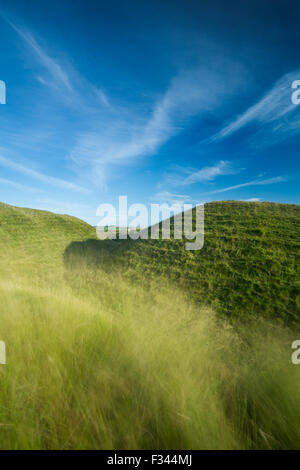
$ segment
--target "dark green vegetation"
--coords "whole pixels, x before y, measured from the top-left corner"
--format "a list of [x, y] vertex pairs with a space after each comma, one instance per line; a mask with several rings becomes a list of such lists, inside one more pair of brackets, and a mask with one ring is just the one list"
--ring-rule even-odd
[[[206, 235], [204, 248], [199, 252], [186, 252], [181, 241], [100, 241], [95, 238], [95, 229], [75, 218], [4, 205], [0, 205], [0, 302], [1, 308], [0, 339], [7, 345], [7, 364], [0, 367], [0, 449], [300, 449], [300, 422], [298, 417], [300, 405], [300, 367], [291, 363], [291, 342], [299, 338], [299, 326], [290, 326], [296, 318], [296, 237], [299, 221], [299, 207], [269, 204], [217, 203], [206, 205]], [[290, 327], [263, 319], [264, 315], [289, 320]], [[234, 322], [225, 319], [228, 315], [239, 320]], [[218, 311], [206, 306], [213, 304]]]
[[219, 313], [233, 318], [248, 317], [257, 317], [276, 318], [290, 324], [299, 323], [299, 309], [300, 305], [299, 288], [300, 207], [296, 205], [228, 201], [205, 204], [205, 241], [203, 249], [199, 251], [185, 251], [185, 240], [180, 240], [100, 241], [91, 240], [81, 244], [72, 244], [67, 250], [65, 258], [67, 262], [76, 263], [76, 259], [97, 266], [122, 269], [130, 279], [144, 279], [147, 283], [151, 277], [160, 275], [186, 290], [195, 301], [201, 304], [209, 304]]

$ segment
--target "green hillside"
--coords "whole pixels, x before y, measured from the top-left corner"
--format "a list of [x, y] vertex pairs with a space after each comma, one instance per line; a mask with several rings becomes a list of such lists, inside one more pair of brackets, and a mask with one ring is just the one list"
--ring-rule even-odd
[[184, 240], [126, 240], [104, 241], [96, 240], [95, 229], [84, 222], [71, 216], [54, 214], [50, 212], [14, 207], [0, 202], [0, 241], [2, 250], [0, 273], [29, 273], [46, 278], [52, 271], [56, 277], [58, 268], [63, 276], [65, 269], [77, 263], [98, 269], [117, 270], [129, 280], [147, 283], [152, 279], [161, 279], [188, 293], [189, 297], [199, 304], [212, 306], [216, 312], [233, 318], [243, 316], [277, 318], [291, 324], [299, 322], [299, 259], [300, 207], [296, 205], [266, 203], [226, 201], [205, 204], [205, 240], [203, 249], [199, 251], [186, 251]]
[[[185, 252], [183, 241], [100, 241], [95, 238], [95, 229], [76, 218], [0, 204], [0, 303], [1, 307], [0, 340], [6, 343], [7, 364], [0, 364], [0, 449], [300, 449], [299, 395], [300, 369], [291, 362], [291, 343], [299, 337], [296, 296], [299, 206], [273, 204], [213, 203], [205, 206], [206, 232], [204, 249], [198, 252]], [[290, 327], [262, 318], [265, 316], [289, 320]], [[240, 321], [227, 321], [228, 315]]]
[[45, 211], [16, 207], [4, 203], [0, 203], [0, 244], [1, 248], [0, 269], [0, 273], [15, 273], [16, 269], [20, 274], [24, 270], [32, 274], [44, 274], [50, 269], [56, 269], [62, 265], [62, 259], [64, 251], [68, 245], [75, 240], [83, 240], [95, 236], [95, 230], [85, 222], [69, 215], [60, 215]]
[[82, 244], [78, 243], [71, 244], [66, 253], [66, 259], [69, 263], [86, 260], [89, 265], [105, 266], [124, 270], [130, 279], [143, 279], [147, 283], [151, 277], [160, 275], [186, 290], [197, 303], [211, 305], [217, 312], [231, 317], [252, 316], [262, 316], [280, 319], [291, 324], [299, 322], [299, 278], [299, 264], [300, 206], [286, 204], [228, 201], [205, 204], [205, 240], [203, 249], [199, 251], [185, 251], [185, 240], [162, 240], [88, 241]]

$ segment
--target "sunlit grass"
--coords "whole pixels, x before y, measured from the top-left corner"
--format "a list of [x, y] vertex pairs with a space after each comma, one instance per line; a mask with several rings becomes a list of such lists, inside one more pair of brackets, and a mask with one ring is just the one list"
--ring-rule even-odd
[[[80, 281], [78, 273], [72, 273], [75, 279], [72, 290], [64, 281], [59, 287], [42, 286], [38, 288], [17, 280], [2, 282], [0, 287], [1, 311], [0, 337], [6, 342], [8, 364], [0, 367], [0, 446], [5, 449], [98, 448], [193, 448], [197, 449], [274, 448], [292, 448], [300, 445], [300, 424], [297, 419], [300, 402], [299, 386], [300, 370], [290, 362], [290, 335], [286, 330], [266, 324], [237, 331], [224, 321], [218, 321], [212, 310], [197, 308], [190, 304], [177, 292], [171, 290], [160, 292], [155, 284], [145, 292], [118, 277], [100, 273], [85, 274]], [[95, 297], [82, 298], [80, 294], [87, 279], [90, 286], [93, 277], [97, 292]]]
[[297, 417], [300, 406], [300, 367], [291, 363], [291, 342], [297, 338], [297, 331], [264, 320], [231, 322], [216, 314], [212, 308], [193, 302], [189, 294], [156, 275], [143, 282], [128, 278], [121, 269], [102, 269], [99, 263], [91, 266], [78, 256], [75, 264], [63, 265], [63, 254], [70, 242], [84, 240], [92, 235], [92, 228], [67, 219], [61, 221], [49, 215], [48, 231], [37, 223], [36, 230], [40, 232], [39, 244], [36, 239], [37, 231], [21, 230], [0, 233], [3, 247], [0, 270], [0, 300], [1, 308], [0, 339], [6, 342], [8, 364], [0, 366], [0, 449], [223, 449], [275, 449], [300, 448], [300, 422]]

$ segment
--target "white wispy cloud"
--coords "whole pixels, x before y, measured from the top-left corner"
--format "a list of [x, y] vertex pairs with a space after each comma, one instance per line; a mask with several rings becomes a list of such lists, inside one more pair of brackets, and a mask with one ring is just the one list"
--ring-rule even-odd
[[40, 77], [43, 82], [49, 84], [57, 83], [61, 84], [64, 88], [70, 91], [72, 90], [71, 82], [67, 72], [61, 66], [57, 61], [49, 56], [46, 52], [38, 43], [34, 37], [29, 31], [19, 27], [11, 21], [9, 19], [5, 18], [10, 25], [17, 33], [27, 44], [36, 55], [40, 62], [48, 71], [51, 75], [54, 81], [46, 82]]
[[30, 187], [14, 181], [9, 180], [5, 178], [0, 178], [0, 184], [4, 184], [5, 185], [10, 186], [16, 189], [27, 192], [40, 192], [40, 190], [39, 189]]
[[281, 176], [277, 176], [279, 177], [268, 178], [270, 179], [258, 180], [254, 180], [249, 182], [243, 183], [228, 187], [208, 192], [208, 193], [205, 194], [216, 194], [246, 187], [252, 186], [267, 185], [278, 183], [286, 181], [286, 178], [285, 178]]
[[95, 87], [91, 85], [92, 88], [95, 95], [98, 96], [98, 97], [100, 101], [106, 108], [110, 108], [111, 109], [112, 107], [107, 95], [102, 89], [98, 88]]
[[[20, 148], [16, 151], [22, 151], [25, 156], [28, 150], [36, 151], [38, 145], [56, 146], [56, 135], [60, 135], [57, 141], [63, 150], [64, 144], [61, 140], [61, 129], [58, 124], [61, 120], [64, 124], [64, 106], [70, 107], [76, 111], [76, 120], [77, 130], [86, 127], [86, 123], [94, 120], [101, 112], [105, 121], [105, 113], [115, 112], [106, 94], [100, 87], [90, 83], [66, 59], [66, 54], [58, 58], [44, 47], [45, 41], [40, 41], [35, 33], [23, 26], [21, 22], [7, 16], [0, 11], [0, 15], [11, 27], [16, 33], [24, 49], [29, 48], [30, 56], [24, 54], [24, 61], [28, 61], [36, 67], [35, 78], [46, 87], [54, 92], [53, 99], [44, 101], [34, 100], [34, 107], [31, 115], [35, 119], [33, 124], [26, 123], [16, 130], [16, 124], [5, 123], [5, 140], [2, 133], [2, 142], [3, 148]], [[85, 188], [65, 180], [44, 174], [28, 168], [26, 164], [21, 165], [11, 160], [5, 159], [1, 164], [45, 183], [58, 187], [80, 192], [86, 192]], [[76, 131], [68, 130], [68, 139], [72, 134]], [[77, 179], [81, 179], [79, 174]], [[41, 128], [38, 126], [42, 123]]]
[[17, 172], [30, 177], [46, 184], [52, 185], [61, 189], [70, 190], [78, 192], [88, 192], [87, 189], [68, 181], [41, 173], [35, 170], [13, 161], [0, 155], [0, 165], [13, 170]]
[[[268, 126], [268, 130], [276, 134], [278, 140], [278, 133], [282, 137], [287, 133], [292, 133], [299, 132], [300, 128], [300, 118], [299, 107], [295, 106], [291, 101], [292, 91], [291, 86], [293, 81], [300, 77], [300, 68], [285, 75], [275, 83], [273, 87], [257, 102], [240, 115], [236, 117], [208, 140], [210, 142], [219, 141], [232, 135], [249, 124], [254, 123], [261, 127]], [[272, 144], [273, 138], [264, 139], [263, 144]], [[286, 121], [290, 118], [290, 122]]]
[[[61, 99], [77, 109], [85, 116], [84, 125], [85, 130], [81, 131], [79, 126], [73, 145], [66, 156], [75, 171], [83, 178], [91, 180], [99, 186], [105, 187], [108, 176], [115, 171], [112, 167], [131, 164], [137, 159], [156, 154], [167, 141], [182, 131], [194, 116], [200, 116], [213, 111], [220, 106], [224, 98], [236, 92], [244, 78], [244, 73], [232, 60], [221, 57], [223, 73], [223, 80], [219, 80], [219, 71], [212, 63], [181, 70], [174, 76], [166, 90], [153, 104], [150, 112], [141, 111], [132, 105], [112, 106], [108, 97], [102, 89], [90, 83], [66, 61], [56, 57], [44, 47], [45, 41], [40, 41], [33, 32], [11, 20], [6, 18], [6, 20], [31, 51], [41, 67], [36, 74], [37, 80], [44, 85], [60, 91]], [[186, 175], [181, 183], [183, 186], [203, 181], [211, 181], [220, 174], [228, 174], [229, 170], [228, 162], [222, 161], [212, 167], [206, 167]], [[232, 76], [232, 64], [236, 72]]]
[[163, 183], [168, 185], [172, 187], [181, 186], [188, 186], [197, 183], [211, 183], [219, 176], [224, 175], [235, 174], [241, 170], [233, 168], [232, 163], [224, 160], [220, 160], [220, 161], [214, 164], [198, 169], [186, 167], [176, 166], [169, 172], [164, 175], [164, 179]]
[[117, 164], [122, 165], [131, 163], [136, 159], [149, 155], [154, 155], [168, 140], [182, 131], [188, 124], [191, 118], [210, 112], [220, 105], [224, 96], [229, 95], [238, 87], [240, 77], [236, 77], [230, 89], [224, 85], [220, 84], [216, 71], [209, 68], [203, 68], [195, 67], [194, 69], [180, 71], [171, 81], [169, 86], [163, 95], [155, 102], [149, 115], [142, 114], [129, 107], [125, 109], [119, 109], [118, 115], [114, 115], [103, 118], [98, 123], [93, 121], [93, 129], [79, 135], [70, 153], [70, 157], [74, 163], [78, 165], [81, 171], [83, 166], [90, 165], [93, 173], [98, 178], [105, 178], [108, 166]]
[[233, 174], [234, 172], [230, 165], [228, 161], [221, 160], [216, 164], [212, 166], [206, 166], [199, 170], [194, 172], [187, 177], [182, 181], [182, 185], [188, 185], [200, 182], [210, 182], [216, 179], [216, 177], [222, 175]]
[[65, 61], [52, 57], [44, 47], [42, 47], [32, 32], [22, 26], [18, 25], [2, 13], [2, 16], [24, 42], [29, 48], [43, 70], [47, 72], [46, 78], [41, 73], [37, 74], [36, 79], [44, 85], [57, 91], [61, 91], [61, 95], [69, 105], [86, 106], [90, 106], [88, 102], [94, 102], [93, 106], [97, 106], [97, 102], [107, 108], [112, 108], [107, 96], [101, 88], [96, 87], [85, 79], [81, 74]]

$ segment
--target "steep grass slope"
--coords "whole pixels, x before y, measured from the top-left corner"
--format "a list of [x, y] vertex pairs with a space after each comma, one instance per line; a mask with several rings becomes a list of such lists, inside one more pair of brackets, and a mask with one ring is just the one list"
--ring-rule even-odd
[[299, 288], [300, 206], [284, 204], [227, 201], [205, 204], [205, 240], [203, 249], [199, 251], [185, 251], [185, 240], [167, 240], [113, 241], [97, 242], [93, 240], [80, 244], [73, 243], [68, 249], [65, 256], [67, 263], [76, 262], [76, 258], [84, 260], [90, 265], [113, 267], [124, 270], [129, 278], [142, 279], [149, 283], [149, 278], [161, 275], [179, 287], [183, 287], [197, 303], [211, 305], [217, 312], [233, 318], [248, 317], [257, 317], [276, 318], [290, 324], [299, 324], [300, 319]]
[[6, 204], [0, 203], [0, 244], [1, 248], [0, 267], [0, 274], [2, 274], [29, 273], [32, 277], [35, 273], [38, 275], [44, 275], [50, 270], [56, 270], [62, 266], [62, 258], [65, 248], [74, 240], [83, 240], [95, 236], [95, 230], [83, 221], [67, 215], [58, 215], [50, 212], [16, 207]]

